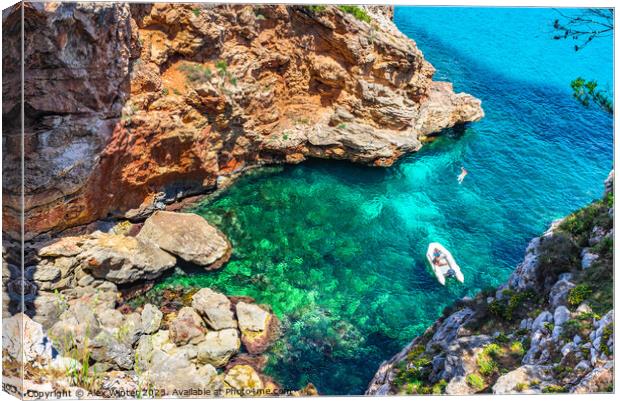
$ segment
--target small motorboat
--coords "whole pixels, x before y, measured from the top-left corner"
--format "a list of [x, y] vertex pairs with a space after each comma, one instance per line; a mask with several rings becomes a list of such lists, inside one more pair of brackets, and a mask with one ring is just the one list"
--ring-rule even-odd
[[439, 282], [444, 286], [446, 277], [455, 277], [459, 282], [464, 283], [464, 277], [459, 266], [454, 259], [451, 253], [447, 249], [437, 242], [434, 242], [429, 244], [427, 251], [426, 256]]

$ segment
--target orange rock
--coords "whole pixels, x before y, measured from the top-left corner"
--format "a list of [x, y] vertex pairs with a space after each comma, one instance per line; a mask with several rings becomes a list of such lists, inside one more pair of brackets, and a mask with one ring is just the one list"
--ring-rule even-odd
[[[366, 10], [374, 21], [362, 22], [332, 6], [318, 13], [297, 5], [227, 5], [203, 7], [192, 4], [65, 3], [60, 7], [45, 7], [29, 3], [25, 5], [26, 35], [31, 43], [39, 43], [25, 54], [27, 116], [25, 214], [26, 240], [46, 231], [56, 231], [110, 216], [146, 217], [156, 196], [165, 203], [214, 189], [228, 177], [264, 163], [298, 163], [309, 157], [344, 159], [376, 166], [388, 166], [403, 154], [421, 148], [420, 136], [483, 117], [480, 101], [466, 94], [455, 94], [449, 84], [432, 82], [434, 70], [414, 43], [399, 32], [392, 22], [390, 10], [370, 5]], [[20, 181], [19, 160], [19, 126], [6, 129], [5, 176], [5, 223], [18, 237]], [[11, 43], [18, 44], [19, 11], [15, 8], [4, 20], [8, 52], [2, 53], [6, 79], [18, 76], [19, 54], [11, 49]], [[4, 111], [8, 122], [18, 109], [19, 97], [6, 97]]]

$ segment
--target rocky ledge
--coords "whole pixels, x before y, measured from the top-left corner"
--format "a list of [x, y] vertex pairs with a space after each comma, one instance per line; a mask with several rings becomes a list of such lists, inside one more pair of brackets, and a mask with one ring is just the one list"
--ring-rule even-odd
[[[26, 119], [25, 156], [25, 232], [27, 240], [43, 232], [52, 232], [110, 217], [140, 220], [177, 199], [217, 189], [248, 168], [273, 163], [298, 163], [309, 157], [344, 159], [376, 166], [388, 166], [404, 153], [419, 150], [425, 137], [458, 124], [478, 120], [483, 116], [480, 101], [466, 94], [454, 92], [450, 83], [432, 81], [434, 70], [413, 41], [402, 35], [391, 21], [389, 8], [324, 6], [83, 3], [25, 2], [24, 7], [26, 51], [24, 58]], [[20, 59], [21, 10], [18, 6], [4, 12], [3, 62], [6, 86], [3, 106], [5, 150], [3, 156], [5, 233], [18, 239], [21, 195], [19, 100], [20, 89], [9, 85], [18, 83]]]
[[[157, 305], [143, 302], [124, 302], [129, 297], [134, 298], [152, 285], [152, 280], [185, 263], [210, 269], [220, 267], [230, 256], [230, 245], [223, 235], [198, 215], [157, 211], [142, 224], [120, 223], [107, 232], [98, 231], [87, 235], [63, 238], [36, 246], [36, 263], [25, 270], [25, 282], [14, 277], [15, 266], [4, 262], [3, 269], [7, 299], [19, 300], [19, 288], [24, 285], [27, 314], [5, 315], [3, 322], [3, 363], [6, 381], [20, 388], [41, 391], [81, 391], [92, 396], [111, 398], [129, 394], [182, 397], [201, 395], [192, 392], [200, 390], [203, 396], [222, 396], [278, 394], [279, 385], [261, 372], [266, 362], [264, 353], [280, 335], [279, 321], [267, 305], [258, 305], [250, 297], [230, 297], [207, 288], [196, 290], [165, 290]], [[315, 390], [310, 386], [292, 395], [315, 395]], [[26, 381], [20, 381], [22, 367]]]
[[370, 395], [405, 394], [468, 394], [491, 392], [495, 394], [569, 392], [574, 393], [613, 392], [614, 347], [613, 330], [613, 171], [606, 182], [604, 198], [553, 224], [541, 237], [533, 239], [526, 250], [526, 256], [504, 285], [496, 289], [478, 294], [474, 299], [463, 299], [444, 312], [444, 316], [395, 356], [382, 364], [366, 391]]

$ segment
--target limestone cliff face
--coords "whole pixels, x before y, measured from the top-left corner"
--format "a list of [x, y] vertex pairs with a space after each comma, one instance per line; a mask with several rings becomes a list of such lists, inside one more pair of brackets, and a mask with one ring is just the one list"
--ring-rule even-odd
[[[370, 21], [361, 21], [333, 6], [313, 10], [302, 6], [223, 6], [184, 4], [30, 3], [25, 6], [26, 187], [25, 192], [26, 236], [82, 224], [111, 215], [139, 218], [169, 202], [191, 194], [214, 189], [246, 169], [268, 163], [298, 163], [309, 157], [344, 159], [376, 166], [389, 166], [402, 154], [420, 149], [423, 137], [449, 127], [482, 118], [480, 101], [467, 94], [455, 94], [449, 83], [432, 81], [434, 70], [413, 42], [400, 33], [392, 23], [390, 11], [371, 6], [365, 9]], [[9, 140], [4, 165], [11, 166], [5, 173], [5, 220], [15, 227], [18, 189], [17, 150], [18, 139]], [[18, 37], [4, 40], [4, 65], [18, 60]], [[3, 111], [6, 120], [18, 117], [18, 102], [6, 102]], [[5, 28], [17, 27], [20, 13], [8, 11], [3, 17]], [[17, 125], [4, 138], [17, 138]], [[15, 89], [4, 87], [5, 94]]]
[[474, 299], [466, 298], [456, 303], [422, 335], [416, 338], [399, 353], [381, 365], [366, 391], [368, 395], [445, 393], [461, 395], [492, 392], [496, 394], [568, 392], [577, 393], [610, 392], [613, 388], [614, 353], [613, 319], [613, 171], [607, 180], [604, 198], [553, 224], [547, 232], [530, 242], [523, 261], [515, 270], [506, 283], [495, 290], [478, 294]]

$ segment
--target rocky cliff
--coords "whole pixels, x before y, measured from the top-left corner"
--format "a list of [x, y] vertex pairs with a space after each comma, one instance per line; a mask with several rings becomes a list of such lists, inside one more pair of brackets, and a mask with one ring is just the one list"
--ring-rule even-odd
[[[143, 218], [166, 203], [220, 187], [248, 168], [270, 163], [298, 163], [309, 157], [344, 159], [376, 166], [388, 166], [404, 153], [419, 150], [426, 135], [483, 117], [480, 101], [466, 94], [455, 94], [449, 83], [432, 81], [434, 70], [413, 42], [398, 31], [390, 19], [390, 10], [379, 7], [355, 8], [355, 12], [331, 6], [314, 6], [86, 3], [24, 3], [25, 76], [25, 239], [108, 217]], [[15, 7], [3, 13], [5, 78], [3, 112], [5, 123], [4, 219], [6, 233], [19, 237], [20, 187], [19, 87], [20, 9]]]
[[613, 391], [614, 350], [613, 344], [613, 171], [607, 181], [604, 198], [555, 223], [541, 237], [533, 239], [527, 248], [525, 258], [502, 287], [457, 302], [421, 336], [416, 338], [398, 354], [382, 364], [369, 386], [367, 395], [403, 394], [468, 394], [491, 392], [496, 394], [565, 392], [584, 393]]

